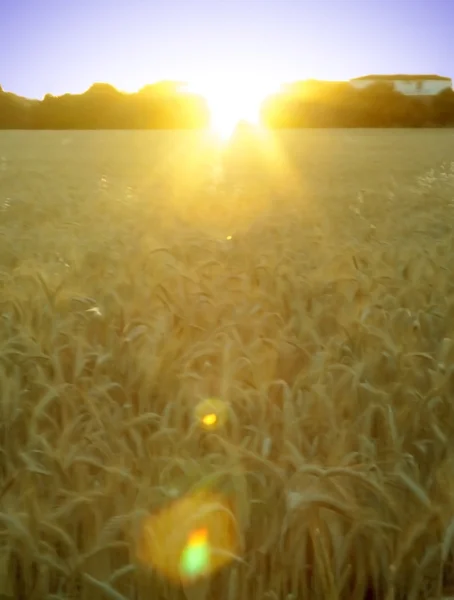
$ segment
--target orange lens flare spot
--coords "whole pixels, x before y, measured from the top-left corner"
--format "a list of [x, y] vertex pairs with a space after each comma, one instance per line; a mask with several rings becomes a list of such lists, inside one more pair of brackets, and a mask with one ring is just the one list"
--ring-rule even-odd
[[189, 538], [188, 543], [190, 545], [202, 544], [206, 542], [208, 538], [208, 530], [205, 528], [200, 528], [202, 529], [198, 529], [191, 534]]

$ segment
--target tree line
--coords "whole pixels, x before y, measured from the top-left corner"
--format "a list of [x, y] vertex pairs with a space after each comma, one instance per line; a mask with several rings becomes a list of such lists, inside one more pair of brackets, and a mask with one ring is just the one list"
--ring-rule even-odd
[[81, 94], [67, 94], [60, 96], [46, 95], [43, 100], [31, 100], [0, 90], [0, 129], [61, 130], [124, 129], [189, 129], [206, 127], [209, 123], [209, 112], [205, 100], [197, 95], [185, 93], [181, 84], [172, 82], [161, 82], [146, 86], [136, 93], [131, 94], [121, 92], [109, 84], [97, 83]]
[[360, 90], [356, 89], [348, 83], [322, 83], [309, 81], [290, 85], [280, 93], [267, 99], [262, 108], [262, 120], [265, 125], [272, 128], [340, 128], [445, 127], [454, 126], [454, 93], [451, 88], [433, 96], [412, 96], [401, 94], [385, 83], [377, 83]]
[[[31, 100], [0, 90], [0, 129], [60, 130], [77, 129], [196, 129], [208, 128], [210, 121], [209, 107], [203, 97], [185, 92], [182, 84], [171, 82], [162, 82], [146, 86], [135, 94], [122, 93], [110, 85], [102, 83], [95, 84], [83, 94], [47, 95], [41, 100]], [[305, 82], [288, 85], [279, 93], [264, 100], [261, 110], [261, 123], [270, 128], [312, 128], [427, 127], [454, 127], [454, 91], [446, 90], [437, 95], [429, 97], [414, 97], [400, 94], [384, 83], [374, 84], [362, 90], [357, 90], [347, 83]]]

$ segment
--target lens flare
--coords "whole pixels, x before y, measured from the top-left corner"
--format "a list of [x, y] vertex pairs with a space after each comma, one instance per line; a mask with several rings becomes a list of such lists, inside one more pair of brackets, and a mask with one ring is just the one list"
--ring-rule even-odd
[[215, 425], [217, 421], [217, 417], [215, 413], [211, 413], [206, 415], [202, 418], [202, 423], [207, 427], [211, 427]]
[[236, 558], [240, 549], [240, 542], [236, 520], [234, 502], [223, 493], [207, 489], [203, 489], [188, 494], [174, 501], [156, 513], [146, 517], [142, 524], [138, 553], [138, 557], [143, 564], [151, 567], [174, 584], [192, 584], [201, 579], [209, 577]]
[[218, 429], [224, 425], [227, 420], [228, 414], [228, 408], [227, 403], [217, 398], [209, 398], [200, 402], [195, 409], [195, 418], [202, 428], [208, 431]]
[[194, 531], [189, 537], [188, 542], [182, 553], [180, 563], [180, 569], [185, 576], [192, 577], [196, 577], [207, 572], [209, 570], [210, 558], [210, 546], [208, 540], [208, 530], [205, 528]]

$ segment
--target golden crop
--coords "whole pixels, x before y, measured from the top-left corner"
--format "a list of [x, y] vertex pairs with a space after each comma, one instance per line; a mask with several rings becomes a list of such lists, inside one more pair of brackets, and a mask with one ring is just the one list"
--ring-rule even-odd
[[[409, 131], [306, 131], [281, 134], [272, 147], [239, 148], [222, 156], [196, 134], [128, 132], [5, 133], [0, 136], [0, 592], [17, 600], [85, 599], [336, 600], [440, 598], [452, 591], [454, 523], [454, 136], [449, 130]], [[224, 545], [217, 564], [224, 566], [191, 584], [177, 580], [171, 549], [173, 535], [190, 529], [187, 518], [216, 533], [221, 513]]]

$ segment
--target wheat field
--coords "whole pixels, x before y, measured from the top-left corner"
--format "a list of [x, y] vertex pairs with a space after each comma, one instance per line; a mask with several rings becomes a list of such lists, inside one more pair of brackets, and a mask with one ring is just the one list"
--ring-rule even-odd
[[[0, 138], [0, 596], [13, 599], [212, 600], [415, 600], [447, 597], [454, 589], [454, 134], [449, 131], [309, 131], [277, 134], [272, 142], [243, 142], [220, 151], [205, 134], [140, 132], [1, 132]], [[218, 524], [222, 513], [225, 528], [213, 526], [224, 542], [220, 569], [209, 566], [193, 580], [175, 575], [177, 536], [208, 517]], [[203, 408], [217, 413], [214, 427], [201, 426]]]

